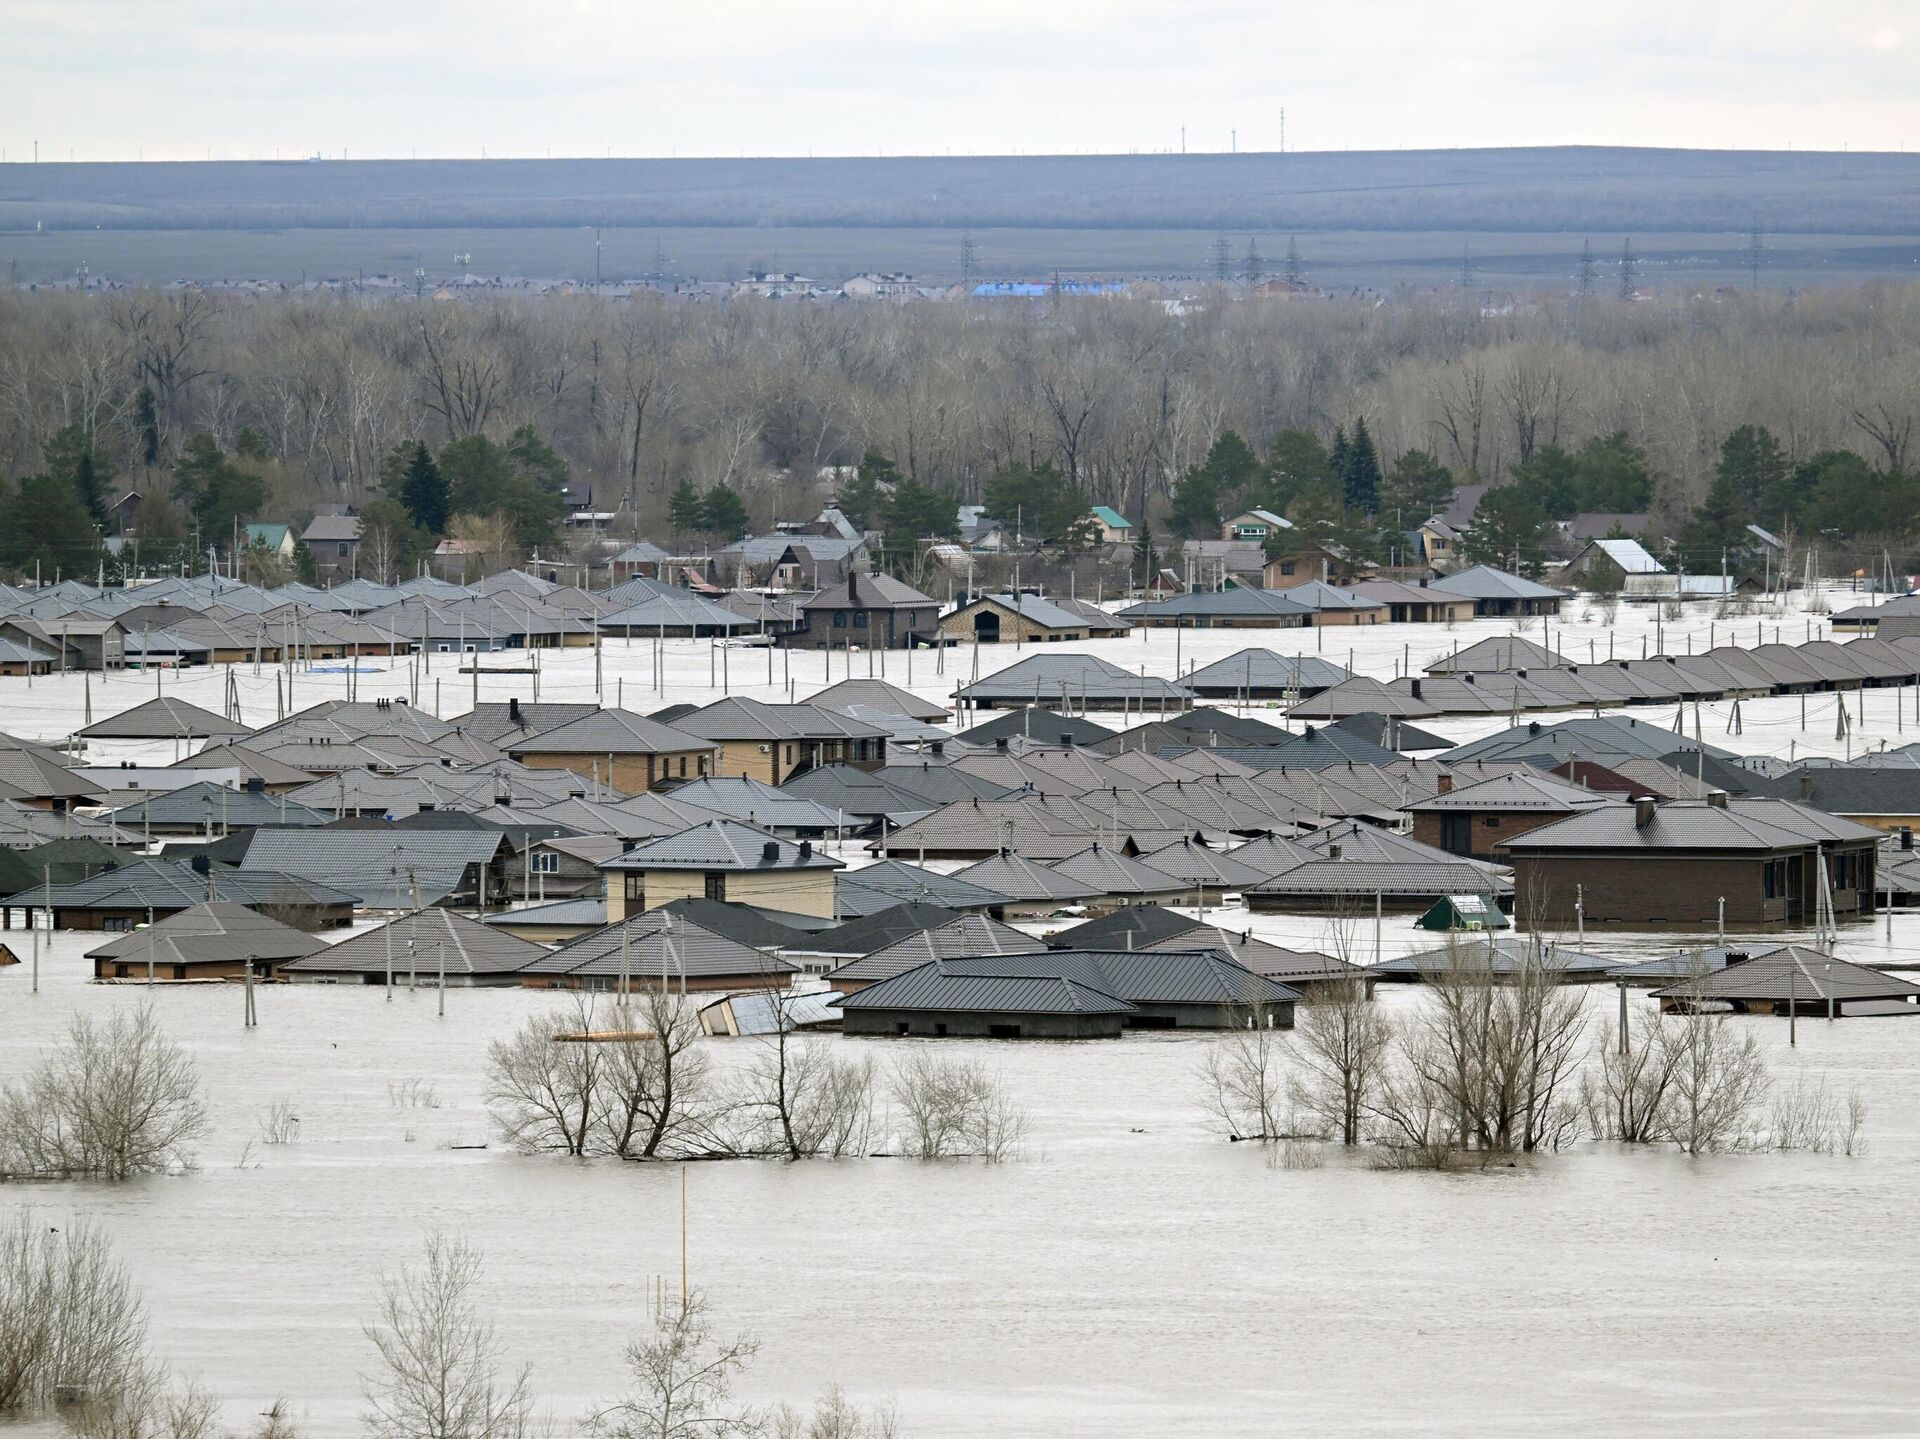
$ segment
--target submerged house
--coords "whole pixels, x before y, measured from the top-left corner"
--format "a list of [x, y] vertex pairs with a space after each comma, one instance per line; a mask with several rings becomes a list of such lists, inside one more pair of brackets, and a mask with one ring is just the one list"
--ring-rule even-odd
[[1055, 950], [974, 958], [936, 959], [841, 997], [845, 1033], [856, 1035], [1010, 1038], [1089, 1038], [1117, 1036], [1126, 1029], [1233, 1028], [1252, 1021], [1290, 1029], [1299, 991], [1251, 971], [1216, 949], [1165, 951]]
[[1572, 929], [1578, 921], [1591, 925], [1713, 927], [1719, 920], [1743, 930], [1811, 923], [1824, 886], [1837, 918], [1865, 918], [1873, 913], [1879, 831], [1786, 800], [1732, 798], [1718, 791], [1703, 800], [1656, 801], [1642, 796], [1629, 804], [1604, 804], [1501, 842], [1515, 869], [1515, 892], [1525, 898], [1515, 917], [1526, 927]]

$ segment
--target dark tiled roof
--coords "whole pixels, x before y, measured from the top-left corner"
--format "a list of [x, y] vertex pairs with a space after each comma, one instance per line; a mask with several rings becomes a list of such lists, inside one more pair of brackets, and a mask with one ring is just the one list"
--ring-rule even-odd
[[829, 984], [871, 983], [891, 977], [931, 961], [1044, 951], [1043, 943], [1005, 924], [977, 915], [962, 915], [938, 927], [917, 932], [838, 967], [829, 976]]
[[125, 739], [168, 738], [197, 738], [251, 734], [248, 727], [176, 698], [161, 696], [76, 731], [83, 737]]
[[843, 868], [843, 862], [816, 850], [803, 851], [799, 844], [735, 820], [717, 820], [644, 844], [608, 862], [603, 869], [630, 871], [672, 869], [746, 871]]
[[1853, 1001], [1883, 999], [1896, 1000], [1920, 996], [1920, 985], [1804, 947], [1790, 944], [1742, 959], [1729, 952], [1725, 966], [1653, 992], [1657, 998], [1768, 1000], [1779, 1002]]
[[509, 737], [504, 747], [509, 755], [534, 754], [608, 755], [678, 753], [712, 749], [712, 741], [632, 712], [610, 707], [523, 737]]

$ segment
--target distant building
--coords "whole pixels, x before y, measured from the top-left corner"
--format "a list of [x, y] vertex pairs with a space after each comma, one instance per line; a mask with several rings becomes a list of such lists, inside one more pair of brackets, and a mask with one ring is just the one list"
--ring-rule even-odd
[[356, 556], [361, 537], [361, 522], [357, 514], [318, 514], [300, 537], [314, 557], [316, 572], [323, 578], [357, 574]]
[[847, 298], [889, 300], [918, 298], [920, 293], [912, 275], [903, 273], [870, 273], [855, 275], [840, 286], [840, 293]]
[[1132, 544], [1134, 536], [1134, 525], [1111, 506], [1096, 505], [1091, 508], [1092, 517], [1100, 528], [1102, 542], [1110, 544]]
[[1294, 528], [1291, 522], [1274, 512], [1264, 509], [1250, 509], [1227, 520], [1222, 524], [1221, 539], [1262, 542], [1280, 531]]

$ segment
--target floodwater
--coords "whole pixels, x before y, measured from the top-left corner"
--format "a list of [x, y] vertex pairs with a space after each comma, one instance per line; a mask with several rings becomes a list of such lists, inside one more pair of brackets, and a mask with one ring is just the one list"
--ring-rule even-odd
[[[1212, 1038], [1151, 1034], [1085, 1045], [946, 1043], [984, 1057], [1033, 1116], [1029, 1155], [1000, 1167], [879, 1160], [689, 1165], [686, 1266], [724, 1326], [759, 1336], [747, 1396], [803, 1402], [831, 1383], [868, 1402], [894, 1399], [912, 1436], [1317, 1434], [1920, 1434], [1920, 1265], [1907, 1230], [1920, 1184], [1920, 1019], [1804, 1023], [1791, 1054], [1782, 1023], [1755, 1019], [1783, 1081], [1802, 1074], [1866, 1093], [1868, 1154], [1684, 1157], [1590, 1146], [1519, 1168], [1451, 1175], [1377, 1173], [1330, 1152], [1320, 1169], [1284, 1169], [1208, 1128], [1194, 1074]], [[262, 990], [259, 1028], [244, 1032], [237, 989], [190, 986], [153, 995], [168, 1028], [195, 1052], [216, 1116], [197, 1174], [125, 1185], [0, 1189], [0, 1206], [98, 1218], [146, 1291], [162, 1355], [220, 1392], [236, 1427], [283, 1395], [314, 1439], [355, 1433], [374, 1282], [437, 1226], [485, 1248], [485, 1303], [560, 1420], [620, 1391], [622, 1342], [647, 1326], [653, 1284], [680, 1282], [680, 1169], [451, 1148], [490, 1138], [482, 1097], [486, 1045], [552, 999], [518, 991], [451, 991], [442, 1020], [433, 995], [319, 987]], [[1656, 628], [1652, 610], [1575, 605], [1550, 631], [1498, 621], [1348, 630], [1146, 632], [1126, 640], [1062, 646], [1166, 677], [1251, 645], [1336, 659], [1382, 679], [1494, 634], [1545, 638], [1572, 658], [1828, 633], [1798, 594], [1791, 607], [1730, 620], [1703, 608]], [[1920, 737], [1919, 696], [1873, 690], [1842, 733], [1833, 696], [1629, 712], [1746, 754], [1843, 754]], [[714, 652], [704, 641], [667, 641], [657, 686], [651, 644], [609, 644], [603, 698], [641, 709], [740, 692], [771, 701], [843, 677], [845, 657]], [[0, 970], [0, 1081], [21, 1075], [72, 1014], [144, 1002], [141, 990], [87, 985], [81, 954], [97, 936], [61, 935], [33, 996], [27, 965]], [[154, 694], [150, 675], [3, 681], [6, 731], [48, 741]], [[527, 677], [461, 677], [445, 655], [428, 675], [398, 664], [358, 679], [361, 698], [407, 695], [448, 716], [480, 698], [530, 697]], [[935, 672], [924, 656], [855, 656], [851, 666], [944, 700], [975, 663], [963, 648]], [[1843, 929], [1843, 956], [1920, 965], [1920, 914]], [[542, 699], [595, 697], [592, 652], [543, 654]], [[1282, 942], [1323, 948], [1320, 920], [1213, 910], [1208, 918]], [[233, 671], [248, 723], [272, 720], [280, 674]], [[163, 691], [220, 710], [227, 672], [161, 676]], [[297, 1144], [260, 1147], [259, 1115], [281, 1097], [301, 1116]], [[346, 676], [300, 671], [295, 706], [345, 696]], [[1425, 726], [1461, 741], [1504, 727], [1505, 716], [1443, 717]], [[166, 762], [171, 745], [98, 746], [89, 759]], [[1655, 940], [1589, 934], [1587, 948], [1639, 958]], [[1406, 953], [1424, 938], [1390, 916], [1380, 952]], [[431, 1084], [437, 1106], [394, 1104], [390, 1085]], [[982, 674], [1032, 653], [1001, 645], [980, 651]], [[1397, 1012], [1424, 1002], [1419, 992], [1387, 990], [1380, 1001]], [[1355, 958], [1371, 957], [1371, 923], [1360, 923]], [[885, 1063], [896, 1041], [865, 1041]]]
[[[1591, 1145], [1519, 1168], [1451, 1175], [1374, 1172], [1330, 1152], [1321, 1169], [1285, 1169], [1209, 1130], [1194, 1072], [1212, 1038], [1145, 1034], [1116, 1042], [976, 1046], [1033, 1116], [1028, 1155], [1004, 1166], [883, 1160], [694, 1164], [688, 1168], [687, 1272], [727, 1327], [751, 1331], [763, 1345], [743, 1388], [755, 1400], [804, 1400], [831, 1382], [866, 1400], [894, 1399], [911, 1435], [1528, 1434], [1883, 1434], [1920, 1432], [1920, 1368], [1910, 1359], [1920, 1300], [1907, 1225], [1920, 1174], [1920, 1022], [1804, 1022], [1791, 1055], [1782, 1024], [1755, 1020], [1783, 1079], [1799, 1072], [1868, 1094], [1867, 1154], [1688, 1157]], [[262, 988], [258, 1029], [244, 1031], [237, 987], [162, 988], [154, 1002], [200, 1063], [216, 1118], [199, 1173], [126, 1184], [19, 1187], [0, 1201], [101, 1221], [146, 1291], [161, 1352], [223, 1395], [236, 1425], [282, 1395], [321, 1439], [354, 1431], [371, 1293], [379, 1268], [406, 1259], [436, 1226], [485, 1248], [485, 1303], [558, 1417], [570, 1419], [619, 1390], [622, 1340], [646, 1327], [655, 1276], [680, 1283], [680, 1168], [450, 1149], [489, 1137], [481, 1089], [485, 1044], [552, 999], [517, 991], [450, 991], [443, 1020], [429, 991], [384, 1000], [379, 988]], [[0, 1075], [17, 1076], [72, 1012], [143, 1003], [141, 989], [84, 984], [80, 936], [61, 936], [34, 997], [26, 964], [0, 972]], [[301, 1116], [297, 1144], [252, 1147], [261, 1110], [285, 1096]], [[390, 1084], [430, 1082], [438, 1107], [395, 1105]], [[1424, 999], [1396, 988], [1381, 1001], [1398, 1012]], [[711, 1041], [738, 1057], [754, 1041]], [[865, 1041], [885, 1063], [895, 1041]], [[1595, 992], [1596, 1022], [1614, 1000]]]

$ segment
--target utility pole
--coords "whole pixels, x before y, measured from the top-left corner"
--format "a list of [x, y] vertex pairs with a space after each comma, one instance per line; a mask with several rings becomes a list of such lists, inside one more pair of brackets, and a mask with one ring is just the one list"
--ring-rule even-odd
[[1757, 293], [1759, 286], [1759, 274], [1763, 262], [1764, 244], [1763, 230], [1756, 215], [1750, 226], [1748, 238], [1748, 263], [1750, 274], [1750, 289]]
[[977, 251], [969, 230], [962, 232], [960, 266], [963, 287], [970, 291], [974, 283], [977, 266]]
[[1625, 301], [1633, 301], [1637, 292], [1637, 263], [1631, 248], [1631, 241], [1629, 237], [1624, 242], [1620, 264], [1620, 298]]
[[1215, 278], [1223, 284], [1231, 279], [1232, 268], [1230, 250], [1227, 238], [1223, 232], [1217, 235], [1214, 246], [1214, 262]]

